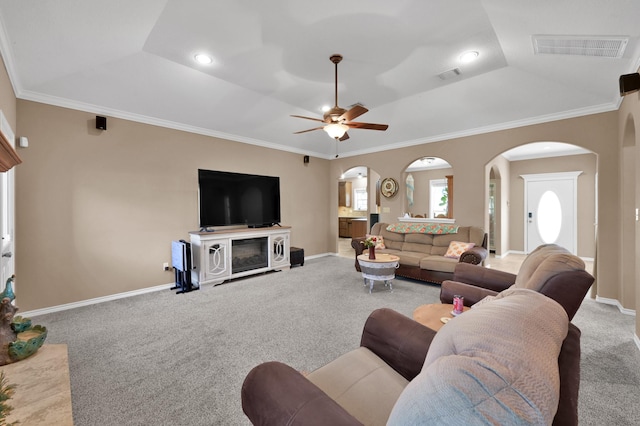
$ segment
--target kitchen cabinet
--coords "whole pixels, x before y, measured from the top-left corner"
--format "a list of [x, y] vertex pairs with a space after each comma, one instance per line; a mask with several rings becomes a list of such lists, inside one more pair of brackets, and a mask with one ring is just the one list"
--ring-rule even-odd
[[350, 219], [345, 217], [340, 217], [339, 220], [339, 237], [344, 238], [350, 238], [349, 221]]
[[351, 236], [352, 238], [363, 237], [367, 234], [367, 220], [365, 219], [352, 219], [351, 222]]
[[339, 185], [339, 190], [338, 194], [339, 198], [339, 207], [351, 207], [352, 201], [352, 182], [346, 181], [342, 181], [338, 183]]
[[364, 237], [367, 232], [367, 222], [366, 218], [361, 218], [339, 217], [339, 237], [343, 238], [347, 238]]

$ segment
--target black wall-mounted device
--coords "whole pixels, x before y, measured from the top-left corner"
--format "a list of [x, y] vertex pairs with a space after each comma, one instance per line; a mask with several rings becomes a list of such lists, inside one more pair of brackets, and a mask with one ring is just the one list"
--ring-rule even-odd
[[103, 130], [107, 130], [107, 118], [103, 116], [96, 116], [96, 129]]
[[640, 73], [634, 73], [630, 74], [621, 75], [619, 79], [620, 92], [620, 96], [624, 96], [637, 91], [640, 90]]

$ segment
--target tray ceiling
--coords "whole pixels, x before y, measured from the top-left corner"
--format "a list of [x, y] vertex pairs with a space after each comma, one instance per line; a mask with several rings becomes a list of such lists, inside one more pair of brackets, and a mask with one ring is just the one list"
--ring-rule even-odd
[[[334, 1], [182, 0], [97, 1], [47, 0], [0, 1], [0, 48], [18, 97], [76, 109], [327, 158], [361, 154], [558, 119], [614, 110], [619, 107], [618, 76], [638, 70], [640, 2], [616, 0], [606, 2], [554, 1], [519, 2], [504, 0], [418, 1], [400, 0], [392, 2], [375, 0]], [[289, 115], [322, 116], [321, 106], [333, 106], [334, 68], [328, 57], [336, 52], [345, 56], [339, 67], [339, 105], [344, 108], [360, 102], [370, 110], [357, 121], [390, 124], [386, 132], [352, 129], [349, 140], [337, 143], [320, 130], [294, 136], [293, 132], [315, 126]], [[583, 54], [603, 40], [613, 41], [618, 50], [608, 56]], [[459, 55], [468, 49], [480, 52], [477, 60], [467, 64], [459, 63]], [[576, 39], [590, 42], [577, 54], [564, 54]], [[209, 53], [214, 63], [205, 66], [194, 62], [195, 53]], [[548, 49], [549, 41], [561, 40], [559, 50]], [[544, 41], [546, 54], [536, 53], [535, 46]]]

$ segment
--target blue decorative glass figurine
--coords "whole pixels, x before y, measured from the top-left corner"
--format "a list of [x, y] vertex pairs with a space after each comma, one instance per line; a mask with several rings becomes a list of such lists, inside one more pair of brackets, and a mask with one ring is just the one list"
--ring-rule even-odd
[[12, 287], [15, 276], [16, 275], [12, 275], [6, 282], [6, 285], [4, 290], [0, 295], [0, 300], [4, 299], [6, 297], [10, 299], [12, 302], [15, 298], [15, 295]]

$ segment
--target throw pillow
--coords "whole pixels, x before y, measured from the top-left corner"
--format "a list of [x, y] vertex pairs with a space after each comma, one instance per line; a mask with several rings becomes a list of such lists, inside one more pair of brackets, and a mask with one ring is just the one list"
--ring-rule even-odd
[[384, 243], [384, 238], [380, 235], [376, 235], [366, 234], [366, 238], [374, 237], [376, 238], [376, 242], [375, 249], [385, 249], [386, 247]]
[[469, 249], [473, 248], [476, 245], [473, 243], [462, 242], [456, 241], [451, 241], [448, 248], [446, 253], [445, 253], [444, 257], [450, 258], [459, 259], [462, 254]]

